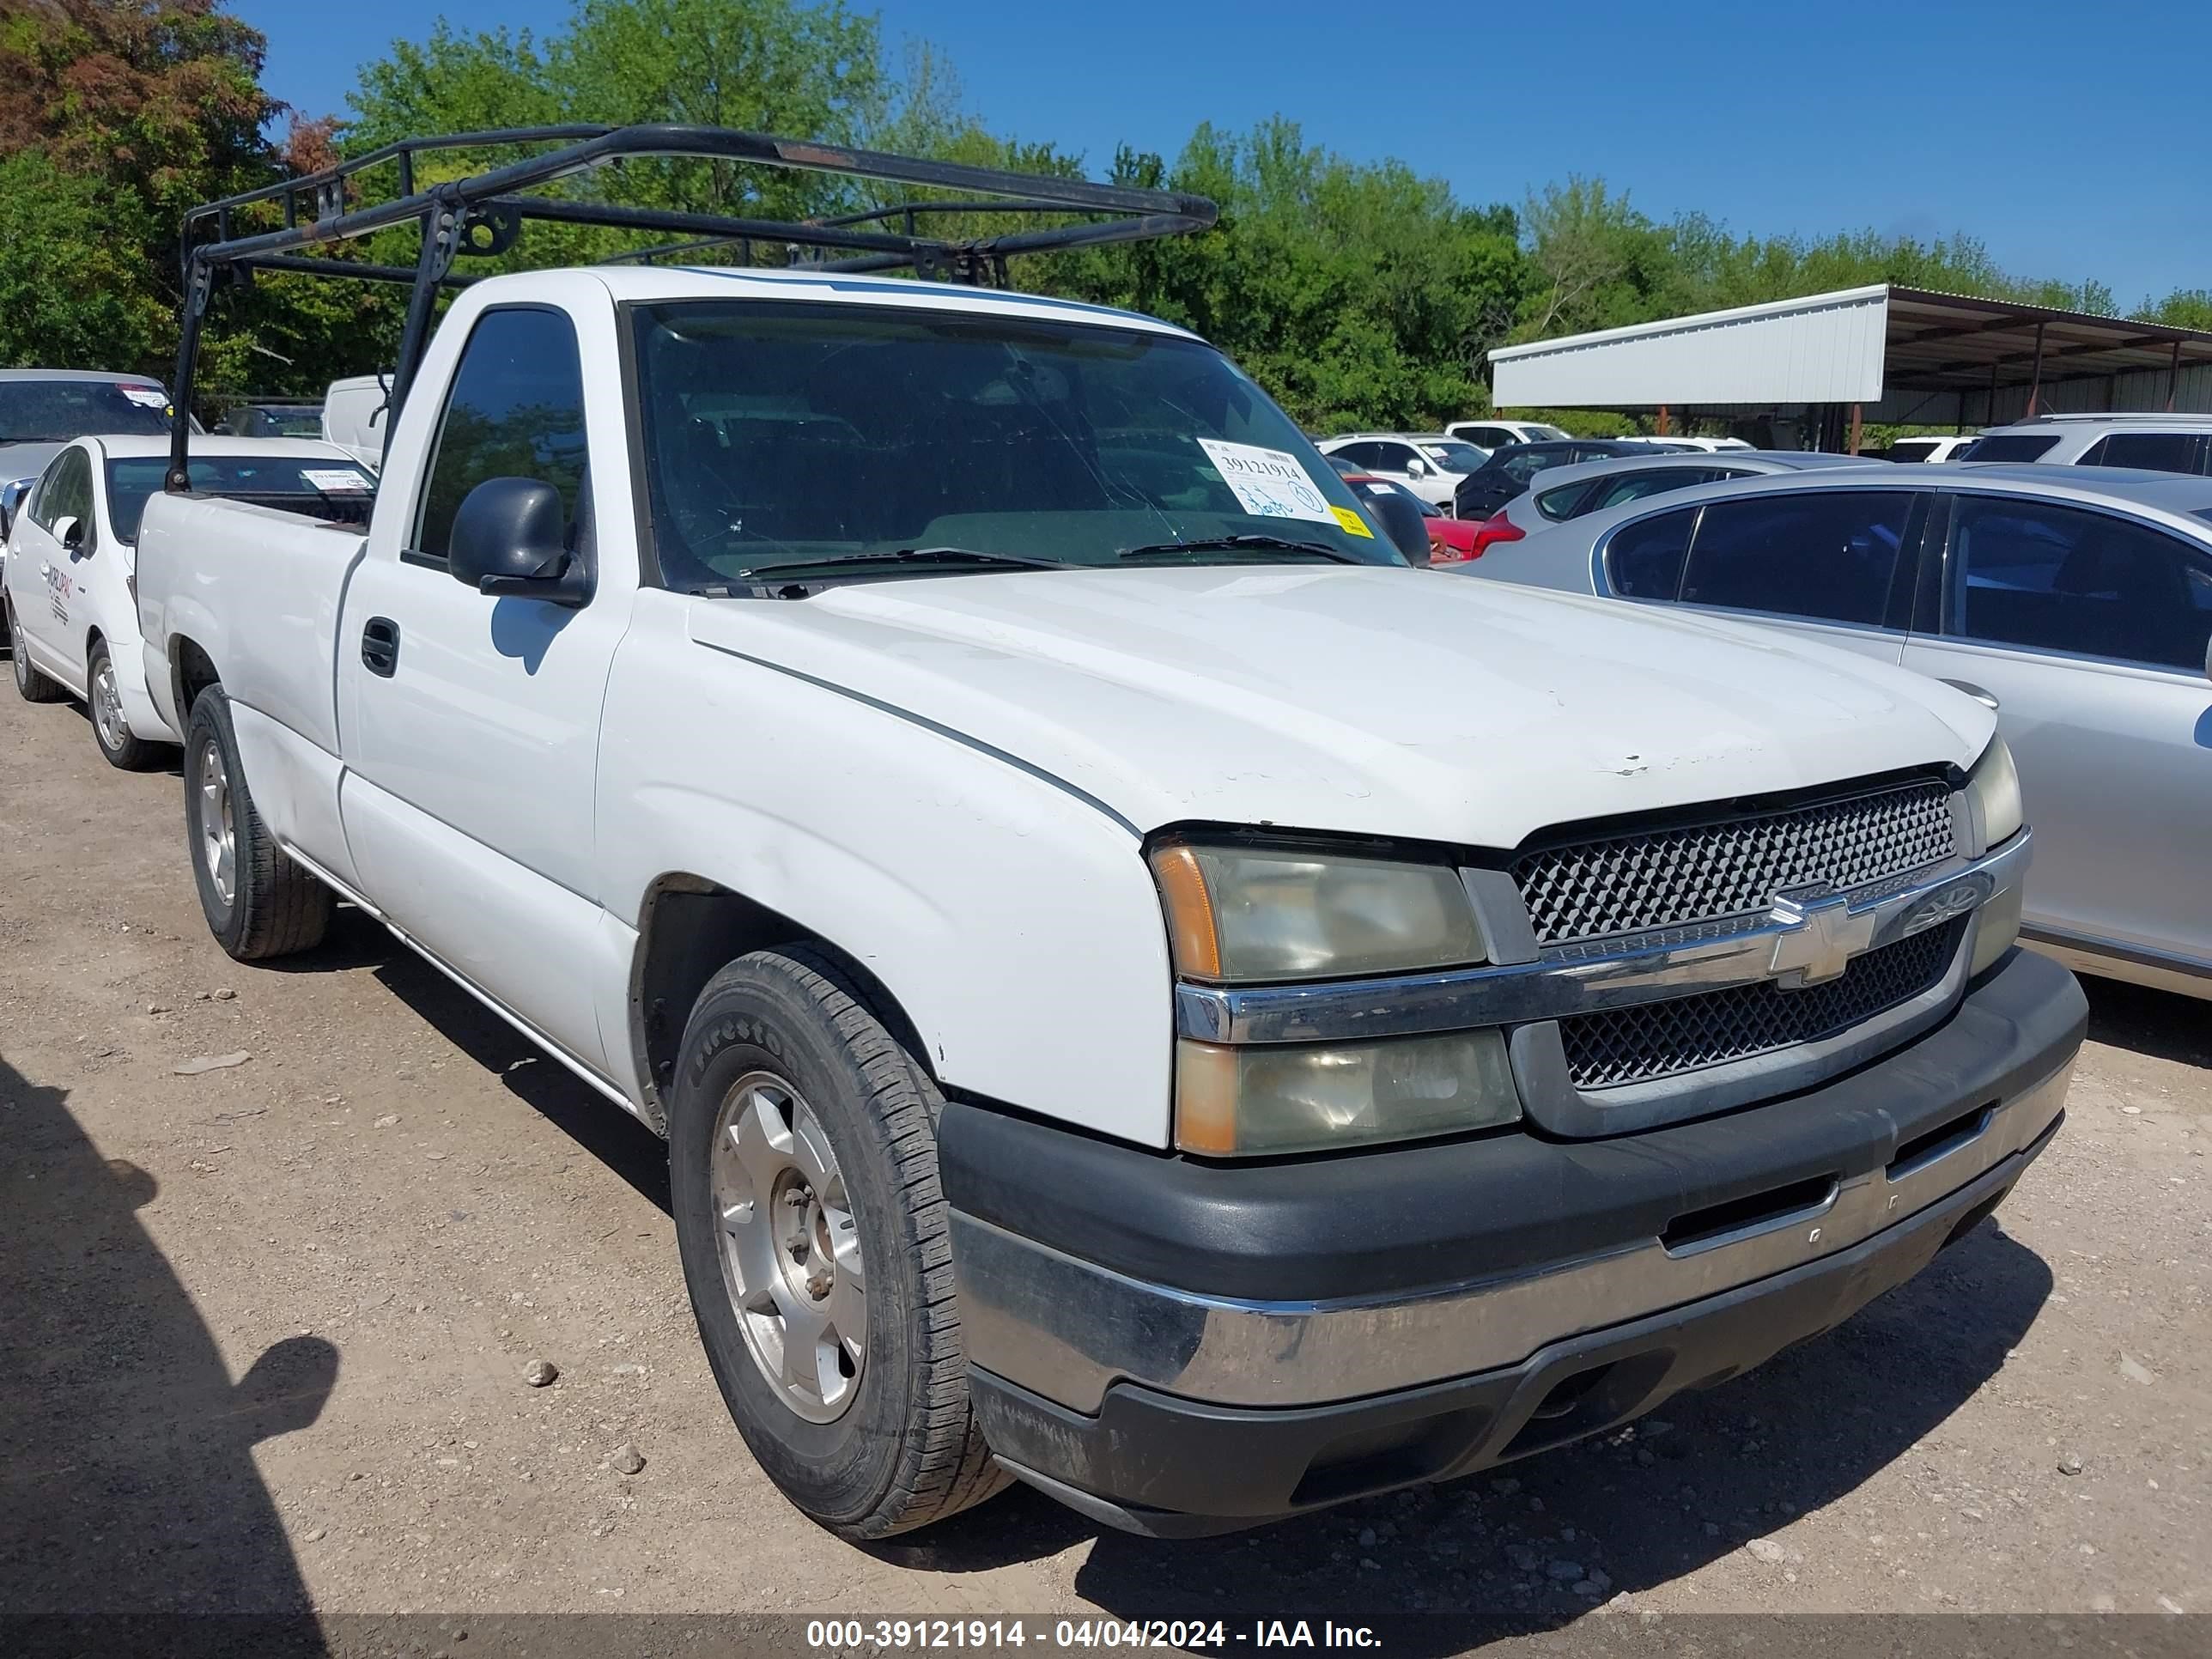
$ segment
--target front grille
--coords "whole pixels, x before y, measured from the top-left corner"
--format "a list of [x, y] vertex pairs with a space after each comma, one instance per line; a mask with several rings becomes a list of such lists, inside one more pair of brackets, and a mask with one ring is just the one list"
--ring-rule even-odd
[[1559, 1024], [1571, 1077], [1577, 1089], [1595, 1090], [1657, 1080], [1834, 1036], [1909, 1000], [1941, 981], [1960, 948], [1969, 919], [1961, 917], [1856, 957], [1836, 979], [1788, 991], [1767, 981], [1563, 1019]]
[[1513, 871], [1540, 943], [1549, 945], [1764, 912], [1780, 896], [1817, 896], [1851, 890], [1927, 867], [1954, 855], [1954, 840], [1948, 789], [1931, 779], [1716, 824], [1615, 836], [1535, 852], [1517, 861]]

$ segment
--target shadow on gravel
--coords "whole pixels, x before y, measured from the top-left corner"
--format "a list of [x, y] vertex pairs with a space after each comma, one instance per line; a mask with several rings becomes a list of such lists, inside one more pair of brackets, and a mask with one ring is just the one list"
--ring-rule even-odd
[[[1632, 1430], [1489, 1471], [1460, 1484], [1370, 1499], [1250, 1534], [1161, 1544], [1099, 1528], [1024, 1489], [878, 1553], [891, 1563], [947, 1572], [985, 1571], [1095, 1540], [1074, 1580], [1077, 1592], [1120, 1618], [1224, 1618], [1245, 1629], [1256, 1618], [1391, 1618], [1393, 1652], [1456, 1653], [1475, 1640], [1552, 1631], [1583, 1614], [1601, 1598], [1574, 1594], [1571, 1583], [1602, 1574], [1603, 1596], [1643, 1591], [1682, 1576], [1848, 1493], [1936, 1430], [1995, 1373], [2034, 1320], [2053, 1283], [2045, 1262], [1989, 1221], [1940, 1255], [1925, 1272], [1833, 1331], [1711, 1393], [1679, 1395]], [[1786, 1586], [1787, 1559], [1756, 1568]]]
[[318, 1337], [291, 1337], [271, 1345], [234, 1384], [214, 1336], [195, 1310], [190, 1294], [135, 1214], [157, 1194], [155, 1178], [129, 1163], [102, 1160], [56, 1090], [35, 1086], [0, 1061], [0, 1647], [23, 1653], [46, 1646], [24, 1615], [208, 1613], [275, 1614], [283, 1620], [283, 1653], [319, 1650], [302, 1579], [251, 1451], [259, 1440], [306, 1428], [320, 1414], [338, 1373], [338, 1349]]
[[2084, 975], [2078, 976], [2090, 1003], [2089, 1036], [2093, 1041], [2129, 1049], [2144, 1055], [2203, 1067], [2212, 1067], [2212, 1021], [2205, 1001], [2176, 994]]
[[367, 967], [388, 990], [520, 1100], [545, 1118], [666, 1214], [670, 1207], [666, 1145], [641, 1123], [587, 1085], [358, 909], [341, 904], [324, 944], [314, 951], [267, 964], [297, 972], [325, 972]]

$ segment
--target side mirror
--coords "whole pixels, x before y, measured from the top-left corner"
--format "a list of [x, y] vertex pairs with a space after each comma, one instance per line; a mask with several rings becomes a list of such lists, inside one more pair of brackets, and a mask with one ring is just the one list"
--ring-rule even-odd
[[1407, 476], [1417, 478], [1426, 477], [1430, 471], [1426, 463], [1419, 458], [1414, 458], [1409, 461], [1406, 469]]
[[565, 509], [558, 490], [538, 480], [508, 477], [489, 479], [475, 487], [463, 501], [454, 518], [448, 548], [448, 569], [456, 579], [488, 595], [528, 597], [574, 608], [587, 603], [591, 593], [591, 575], [567, 544]]
[[51, 532], [64, 551], [74, 554], [81, 549], [84, 538], [83, 526], [81, 520], [74, 515], [64, 515], [55, 520], [51, 528]]
[[22, 479], [10, 482], [0, 487], [0, 541], [4, 541], [12, 532], [13, 522], [23, 500], [34, 483], [35, 479]]

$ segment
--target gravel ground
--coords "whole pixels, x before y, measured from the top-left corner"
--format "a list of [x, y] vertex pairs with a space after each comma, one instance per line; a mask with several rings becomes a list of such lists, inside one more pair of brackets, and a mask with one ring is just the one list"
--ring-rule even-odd
[[[2200, 1002], [2093, 983], [2094, 1022], [2063, 1135], [1996, 1218], [1840, 1331], [1603, 1443], [1559, 1451], [1459, 1486], [1370, 1502], [1254, 1534], [1165, 1546], [1106, 1532], [1023, 1490], [914, 1539], [863, 1551], [822, 1534], [781, 1502], [730, 1427], [696, 1345], [675, 1258], [661, 1146], [351, 911], [317, 953], [266, 969], [231, 964], [205, 934], [185, 860], [176, 776], [117, 775], [100, 762], [81, 711], [0, 700], [0, 1609], [506, 1613], [1190, 1613], [1220, 1608], [1476, 1612], [1508, 1633], [1718, 1612], [2183, 1613], [2212, 1609], [2212, 1335], [2205, 1267], [2212, 1234], [2212, 1011]], [[540, 1358], [559, 1369], [548, 1387], [525, 1379]]]

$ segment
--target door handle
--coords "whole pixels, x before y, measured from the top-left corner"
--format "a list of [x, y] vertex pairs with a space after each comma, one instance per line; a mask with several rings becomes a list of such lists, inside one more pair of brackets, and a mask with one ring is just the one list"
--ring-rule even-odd
[[1997, 712], [2000, 708], [2000, 700], [1995, 694], [1976, 684], [1961, 679], [1944, 678], [1942, 683], [1973, 698], [1992, 712]]
[[370, 672], [380, 677], [390, 678], [395, 674], [399, 650], [400, 637], [398, 625], [389, 618], [376, 617], [369, 618], [363, 629], [361, 650], [362, 659]]

